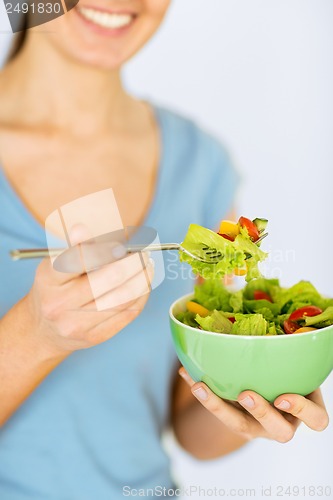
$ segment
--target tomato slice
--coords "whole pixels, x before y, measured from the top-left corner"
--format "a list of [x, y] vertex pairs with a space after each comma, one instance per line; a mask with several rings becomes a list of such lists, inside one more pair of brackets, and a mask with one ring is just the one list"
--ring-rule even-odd
[[244, 217], [240, 217], [238, 221], [238, 224], [242, 227], [246, 228], [248, 232], [249, 236], [253, 241], [257, 241], [259, 238], [259, 232], [257, 226], [249, 219]]
[[220, 233], [218, 233], [220, 236], [228, 240], [233, 242], [235, 239], [236, 238], [229, 235]]
[[304, 318], [305, 317], [312, 317], [318, 315], [322, 313], [321, 309], [315, 306], [309, 305], [310, 306], [305, 306], [296, 310], [290, 315], [289, 320], [293, 321], [297, 321]]
[[273, 302], [271, 297], [270, 296], [270, 295], [263, 291], [259, 290], [255, 290], [254, 293], [254, 300], [266, 300], [270, 302]]
[[286, 334], [292, 334], [298, 330], [299, 328], [299, 324], [289, 319], [287, 320], [285, 320], [283, 324], [284, 330]]

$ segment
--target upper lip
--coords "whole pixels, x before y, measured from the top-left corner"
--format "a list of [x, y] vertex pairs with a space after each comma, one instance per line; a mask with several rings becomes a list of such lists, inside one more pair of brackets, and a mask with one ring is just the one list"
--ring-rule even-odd
[[76, 7], [79, 9], [89, 9], [105, 13], [112, 14], [127, 15], [136, 16], [138, 13], [132, 10], [119, 7], [119, 8], [115, 7], [109, 8], [97, 7], [94, 5], [88, 5], [80, 3], [78, 3]]

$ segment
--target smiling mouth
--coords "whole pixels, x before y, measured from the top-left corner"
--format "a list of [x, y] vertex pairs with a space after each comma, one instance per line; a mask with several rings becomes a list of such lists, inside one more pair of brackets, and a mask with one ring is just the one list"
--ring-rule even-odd
[[90, 22], [97, 26], [107, 29], [118, 30], [128, 27], [134, 20], [136, 16], [132, 14], [122, 13], [111, 13], [103, 11], [85, 7], [79, 7], [78, 5], [77, 9], [79, 13], [85, 20]]

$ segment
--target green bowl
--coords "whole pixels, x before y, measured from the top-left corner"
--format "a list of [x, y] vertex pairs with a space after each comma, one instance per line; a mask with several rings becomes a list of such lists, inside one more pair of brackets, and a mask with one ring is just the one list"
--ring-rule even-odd
[[333, 368], [333, 326], [309, 332], [291, 335], [269, 336], [242, 336], [209, 332], [190, 327], [178, 321], [174, 316], [186, 309], [186, 302], [192, 298], [194, 294], [189, 294], [179, 299], [172, 304], [169, 311], [172, 335], [177, 355], [182, 364], [195, 381], [202, 381], [209, 386], [212, 391], [222, 398], [230, 400], [236, 400], [239, 393], [245, 390], [252, 390], [258, 393], [271, 403], [279, 395], [287, 393], [306, 395], [318, 388], [328, 376]]

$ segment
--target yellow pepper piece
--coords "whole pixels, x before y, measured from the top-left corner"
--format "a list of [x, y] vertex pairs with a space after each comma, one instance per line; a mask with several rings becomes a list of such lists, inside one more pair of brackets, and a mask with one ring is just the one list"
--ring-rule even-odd
[[234, 222], [227, 220], [222, 220], [221, 225], [220, 223], [219, 233], [221, 234], [225, 234], [233, 238], [237, 238], [235, 237], [240, 233], [240, 229], [238, 224]]
[[234, 273], [237, 276], [245, 276], [247, 273], [247, 269], [246, 267], [244, 268], [235, 268]]
[[299, 333], [303, 333], [312, 331], [316, 330], [316, 328], [310, 327], [302, 327], [298, 329], [294, 332], [292, 333], [296, 334]]
[[199, 314], [202, 317], [206, 317], [210, 312], [208, 309], [197, 303], [193, 301], [189, 301], [186, 305], [188, 311], [189, 311], [195, 314]]

